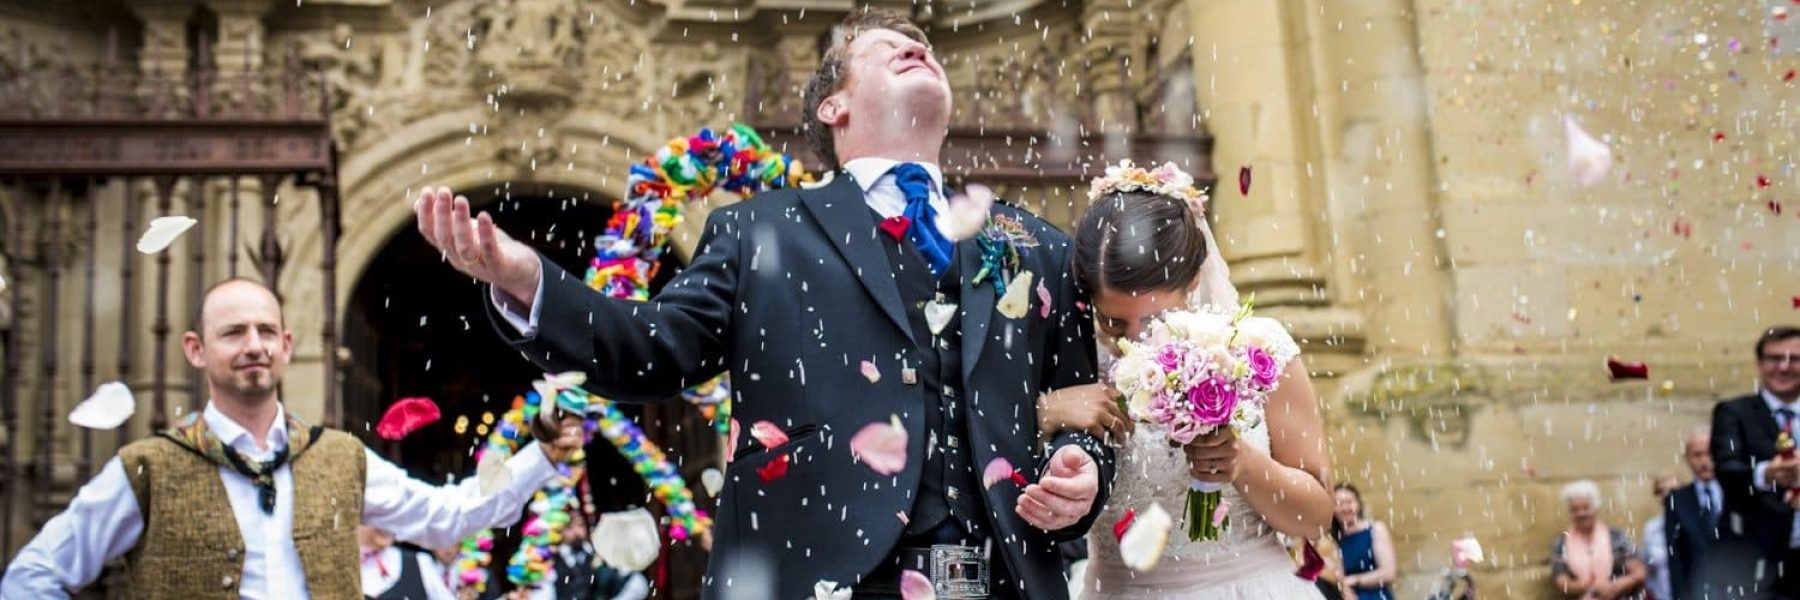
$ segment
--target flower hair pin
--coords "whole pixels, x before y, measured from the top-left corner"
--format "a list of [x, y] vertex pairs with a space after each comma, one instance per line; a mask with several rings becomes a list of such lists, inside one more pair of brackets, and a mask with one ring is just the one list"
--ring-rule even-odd
[[1122, 159], [1118, 165], [1106, 168], [1104, 175], [1092, 180], [1089, 195], [1092, 201], [1114, 193], [1141, 191], [1167, 196], [1186, 201], [1195, 212], [1197, 217], [1203, 216], [1209, 196], [1195, 187], [1193, 177], [1168, 161], [1150, 171], [1138, 167], [1129, 159]]

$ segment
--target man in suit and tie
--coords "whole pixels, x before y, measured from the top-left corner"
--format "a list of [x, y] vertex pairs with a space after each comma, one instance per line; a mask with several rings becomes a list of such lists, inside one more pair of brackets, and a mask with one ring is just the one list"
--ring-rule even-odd
[[[455, 268], [490, 285], [490, 315], [502, 337], [547, 371], [581, 370], [593, 392], [627, 402], [662, 401], [725, 370], [733, 376], [735, 419], [746, 427], [763, 422], [781, 429], [786, 441], [768, 448], [744, 435], [727, 470], [703, 598], [812, 598], [816, 584], [831, 582], [861, 598], [897, 597], [904, 571], [917, 571], [933, 582], [939, 597], [1066, 598], [1057, 543], [1083, 536], [1104, 504], [1113, 466], [1111, 450], [1079, 431], [1061, 434], [1041, 448], [1035, 437], [1038, 395], [1097, 380], [1092, 319], [1069, 274], [1069, 237], [1026, 211], [996, 204], [985, 242], [948, 240], [935, 222], [951, 205], [938, 161], [947, 134], [952, 101], [947, 79], [920, 28], [896, 15], [859, 8], [834, 31], [821, 64], [804, 90], [804, 127], [832, 177], [815, 189], [773, 191], [712, 213], [691, 263], [648, 304], [606, 298], [496, 229], [487, 213], [472, 219], [467, 200], [441, 188], [424, 193], [416, 208], [422, 232]], [[905, 463], [897, 472], [881, 474], [853, 453], [853, 434], [895, 418], [907, 434]], [[996, 309], [1003, 283], [1029, 275], [1037, 281], [1024, 314]], [[982, 472], [1002, 458], [1032, 483], [983, 485]]]
[[[1786, 500], [1787, 491], [1800, 486], [1800, 458], [1782, 456], [1778, 449], [1778, 435], [1800, 429], [1800, 327], [1771, 327], [1760, 336], [1755, 347], [1760, 389], [1755, 393], [1719, 403], [1713, 412], [1711, 450], [1726, 508], [1719, 524], [1721, 540], [1713, 552], [1727, 552], [1731, 558], [1709, 561], [1716, 565], [1730, 563], [1744, 565], [1727, 578], [1735, 586], [1743, 586], [1759, 598], [1800, 598], [1800, 537], [1796, 537], [1795, 510]], [[1742, 591], [1735, 587], [1727, 595]]]
[[1724, 583], [1711, 576], [1718, 570], [1711, 567], [1720, 556], [1710, 551], [1719, 538], [1718, 524], [1723, 511], [1723, 490], [1715, 475], [1710, 449], [1710, 430], [1702, 429], [1691, 433], [1685, 441], [1683, 456], [1694, 477], [1693, 483], [1675, 490], [1664, 498], [1663, 534], [1668, 553], [1666, 562], [1671, 598], [1680, 599], [1722, 598]]

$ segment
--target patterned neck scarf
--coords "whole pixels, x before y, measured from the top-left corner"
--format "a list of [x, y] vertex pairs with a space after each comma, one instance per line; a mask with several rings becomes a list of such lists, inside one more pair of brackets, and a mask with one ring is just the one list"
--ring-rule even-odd
[[289, 440], [286, 447], [277, 451], [271, 459], [266, 461], [251, 460], [221, 441], [198, 412], [191, 412], [175, 426], [158, 434], [216, 464], [229, 468], [251, 480], [258, 491], [259, 506], [265, 515], [272, 514], [276, 503], [274, 472], [290, 460], [297, 459], [321, 433], [322, 428], [308, 425], [290, 412], [285, 413]]

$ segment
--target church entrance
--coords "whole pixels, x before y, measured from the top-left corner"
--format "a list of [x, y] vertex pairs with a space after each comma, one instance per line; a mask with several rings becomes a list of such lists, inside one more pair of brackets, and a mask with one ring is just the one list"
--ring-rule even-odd
[[[501, 340], [484, 312], [485, 297], [477, 284], [447, 266], [410, 223], [396, 233], [365, 269], [348, 299], [343, 335], [349, 354], [343, 382], [346, 428], [417, 478], [440, 483], [474, 476], [474, 450], [484, 443], [489, 426], [544, 374]], [[571, 274], [584, 274], [594, 254], [593, 244], [611, 214], [610, 199], [585, 191], [500, 185], [485, 189], [459, 191], [470, 197], [476, 209], [491, 212], [502, 229], [530, 245]], [[698, 472], [714, 461], [703, 459], [718, 453], [718, 442], [697, 434], [711, 429], [690, 406], [677, 401], [660, 407], [621, 406], [667, 454], [691, 483], [702, 509], [711, 511], [713, 502], [700, 491]], [[589, 481], [596, 513], [652, 504], [641, 478], [607, 441], [597, 437], [587, 448]], [[396, 443], [379, 439], [373, 427], [393, 401], [414, 396], [430, 397], [440, 408], [443, 418]], [[662, 564], [649, 575], [683, 589], [677, 574], [694, 576], [704, 557], [687, 555], [698, 550], [676, 549], [676, 564]], [[518, 542], [517, 531], [497, 531], [490, 588], [509, 588], [503, 570]], [[681, 265], [666, 264], [651, 285], [658, 291]]]

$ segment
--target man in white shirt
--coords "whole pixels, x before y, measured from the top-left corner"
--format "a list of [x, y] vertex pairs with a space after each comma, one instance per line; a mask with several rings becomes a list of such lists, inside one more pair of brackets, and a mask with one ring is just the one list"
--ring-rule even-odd
[[1800, 485], [1800, 458], [1782, 450], [1783, 436], [1791, 442], [1796, 431], [1800, 431], [1800, 327], [1782, 326], [1765, 329], [1755, 345], [1760, 391], [1716, 404], [1713, 414], [1710, 449], [1725, 507], [1718, 526], [1721, 542], [1708, 551], [1708, 563], [1733, 567], [1739, 572], [1728, 575], [1728, 583], [1743, 589], [1729, 589], [1726, 593], [1774, 594], [1785, 598], [1800, 598], [1800, 527], [1795, 527], [1796, 513], [1788, 500], [1789, 492]]
[[552, 464], [564, 461], [583, 443], [579, 422], [570, 417], [558, 432], [534, 426], [534, 436], [550, 445], [530, 443], [505, 463], [511, 484], [484, 494], [472, 477], [456, 487], [438, 488], [413, 479], [344, 432], [308, 425], [285, 411], [276, 394], [293, 346], [292, 333], [285, 328], [278, 299], [264, 285], [248, 280], [228, 280], [206, 293], [195, 330], [183, 335], [183, 350], [191, 365], [204, 372], [210, 399], [203, 412], [189, 414], [176, 427], [122, 448], [78, 493], [64, 512], [50, 520], [7, 569], [0, 599], [64, 598], [95, 580], [106, 562], [125, 556], [128, 596], [146, 598], [216, 596], [248, 598], [361, 597], [355, 527], [365, 523], [426, 546], [445, 546], [477, 530], [511, 523], [534, 492], [555, 473]]

